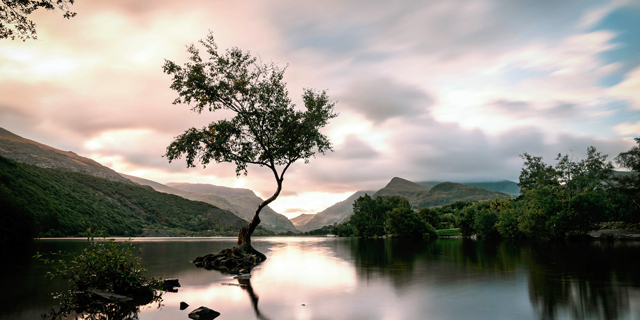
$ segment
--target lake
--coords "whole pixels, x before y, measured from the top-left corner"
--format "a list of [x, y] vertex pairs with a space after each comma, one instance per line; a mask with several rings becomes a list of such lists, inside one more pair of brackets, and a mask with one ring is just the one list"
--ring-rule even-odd
[[[235, 238], [133, 238], [133, 243], [141, 249], [142, 262], [150, 276], [179, 279], [181, 286], [177, 293], [164, 293], [161, 307], [156, 304], [140, 308], [139, 319], [188, 319], [188, 312], [200, 306], [206, 306], [221, 313], [217, 319], [452, 319], [640, 319], [640, 242], [493, 242], [459, 239], [419, 240], [293, 237], [253, 238], [254, 247], [267, 255], [268, 259], [252, 271], [250, 286], [244, 288], [227, 284], [239, 284], [231, 276], [195, 267], [190, 261], [198, 256], [217, 252], [234, 244]], [[86, 239], [42, 239], [27, 249], [4, 254], [0, 277], [3, 287], [0, 297], [0, 319], [37, 319], [56, 304], [50, 293], [66, 289], [67, 284], [61, 280], [52, 281], [45, 277], [48, 267], [30, 257], [37, 252], [81, 250], [86, 244]], [[185, 311], [178, 308], [182, 300], [190, 305]]]

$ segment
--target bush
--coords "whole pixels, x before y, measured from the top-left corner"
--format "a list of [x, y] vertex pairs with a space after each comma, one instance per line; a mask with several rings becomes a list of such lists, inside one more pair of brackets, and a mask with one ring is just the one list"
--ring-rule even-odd
[[[114, 239], [105, 239], [101, 241], [95, 241], [93, 236], [88, 236], [89, 246], [79, 253], [66, 253], [62, 252], [50, 253], [51, 259], [38, 252], [34, 257], [42, 261], [46, 264], [54, 264], [53, 269], [46, 274], [52, 279], [59, 277], [66, 279], [71, 283], [72, 287], [69, 292], [57, 295], [61, 303], [59, 311], [52, 311], [51, 318], [56, 319], [63, 319], [73, 311], [81, 310], [86, 307], [84, 290], [93, 289], [127, 295], [134, 295], [140, 292], [141, 287], [150, 287], [153, 295], [147, 303], [161, 298], [156, 289], [162, 288], [161, 280], [152, 278], [147, 279], [141, 275], [147, 270], [142, 267], [140, 258], [133, 254], [134, 249], [130, 242], [116, 243]], [[115, 310], [129, 313], [131, 310], [110, 306], [106, 310]]]
[[431, 225], [426, 222], [416, 213], [412, 209], [405, 207], [394, 208], [387, 216], [386, 225], [387, 230], [392, 234], [398, 237], [425, 237], [429, 238], [433, 235], [436, 235], [435, 229]]
[[477, 233], [474, 227], [475, 217], [477, 208], [474, 204], [461, 209], [456, 217], [456, 223], [463, 237], [469, 237]]
[[496, 223], [498, 219], [496, 212], [488, 209], [482, 209], [477, 212], [474, 221], [474, 228], [478, 237], [481, 238], [498, 238], [500, 235], [496, 227]]

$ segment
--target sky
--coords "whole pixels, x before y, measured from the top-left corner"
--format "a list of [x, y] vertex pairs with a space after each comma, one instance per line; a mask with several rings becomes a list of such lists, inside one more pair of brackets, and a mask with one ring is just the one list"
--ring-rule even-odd
[[301, 107], [303, 88], [326, 90], [339, 116], [322, 130], [332, 140], [334, 151], [293, 165], [285, 176], [282, 194], [270, 207], [291, 218], [303, 213], [316, 213], [360, 190], [379, 190], [395, 176], [412, 181], [518, 181], [524, 152], [541, 157], [551, 165], [559, 152], [582, 159], [590, 145], [612, 158], [633, 146], [640, 130], [640, 0], [601, 1], [583, 0], [545, 1], [535, 0], [359, 1], [256, 1], [78, 0], [71, 8], [78, 16], [68, 20], [59, 12], [37, 10], [31, 17], [37, 25], [38, 41], [0, 40], [0, 127], [26, 138], [93, 159], [117, 171], [163, 183], [174, 182], [208, 183], [223, 186], [248, 188], [267, 199], [277, 186], [269, 169], [251, 166], [247, 176], [236, 177], [234, 164], [219, 164], [187, 169], [184, 159], [170, 163], [162, 156], [172, 139], [191, 127], [200, 128], [225, 116], [224, 112], [194, 114], [187, 105], [171, 104], [178, 94], [170, 89], [171, 77], [161, 70], [166, 58], [182, 65], [188, 57], [186, 47], [212, 33], [220, 49], [237, 47], [265, 61], [287, 68], [285, 76], [291, 99]]

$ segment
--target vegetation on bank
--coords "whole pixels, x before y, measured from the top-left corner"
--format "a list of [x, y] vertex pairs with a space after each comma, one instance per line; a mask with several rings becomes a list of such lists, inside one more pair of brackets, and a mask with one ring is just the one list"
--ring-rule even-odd
[[[160, 301], [163, 282], [159, 279], [145, 277], [144, 273], [148, 271], [141, 266], [141, 258], [135, 254], [136, 248], [128, 241], [119, 243], [112, 239], [95, 240], [94, 235], [88, 235], [88, 247], [78, 252], [61, 252], [44, 254], [38, 253], [34, 257], [53, 269], [46, 274], [50, 279], [57, 278], [66, 279], [71, 284], [71, 289], [65, 292], [61, 292], [56, 295], [60, 302], [59, 308], [51, 310], [50, 314], [42, 316], [53, 319], [66, 319], [69, 314], [74, 313], [79, 314], [86, 313], [89, 319], [118, 319], [133, 318], [139, 310], [139, 306], [154, 301]], [[125, 300], [118, 302], [105, 302], [104, 298], [112, 294], [120, 295], [116, 300]]]
[[[0, 156], [0, 207], [2, 207], [2, 220], [11, 222], [0, 225], [0, 246], [5, 246], [11, 243], [28, 243], [35, 237], [75, 236], [89, 229], [104, 230], [107, 235], [134, 236], [142, 233], [143, 229], [170, 230], [177, 235], [236, 236], [238, 229], [248, 223], [229, 212], [206, 203], [188, 200], [178, 196], [158, 192], [148, 187], [139, 186], [111, 181], [85, 174], [53, 169], [46, 169], [19, 163]], [[272, 235], [273, 233], [259, 228], [259, 235]]]
[[339, 236], [375, 237], [380, 236], [409, 237], [432, 237], [438, 235], [448, 236], [459, 234], [465, 237], [476, 236], [480, 238], [529, 238], [562, 239], [584, 235], [604, 222], [621, 221], [629, 225], [640, 223], [640, 138], [635, 138], [638, 145], [616, 157], [615, 162], [630, 172], [614, 172], [612, 163], [593, 147], [588, 148], [586, 158], [579, 161], [568, 155], [558, 155], [555, 166], [544, 163], [542, 158], [525, 154], [521, 155], [524, 161], [519, 180], [521, 195], [516, 199], [497, 199], [481, 202], [459, 202], [435, 208], [424, 208], [417, 211], [410, 210], [406, 199], [399, 197], [360, 197], [354, 202], [354, 215], [346, 222], [312, 231], [305, 234], [335, 234]]

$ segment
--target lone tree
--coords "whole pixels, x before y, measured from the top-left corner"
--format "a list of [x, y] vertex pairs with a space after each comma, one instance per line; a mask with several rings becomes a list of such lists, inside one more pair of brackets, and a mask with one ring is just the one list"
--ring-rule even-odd
[[173, 76], [171, 87], [179, 93], [173, 104], [190, 104], [191, 110], [200, 114], [207, 108], [211, 113], [224, 108], [236, 114], [231, 118], [212, 122], [202, 129], [190, 128], [177, 138], [167, 147], [166, 156], [170, 162], [185, 155], [188, 167], [195, 167], [197, 161], [206, 167], [212, 160], [217, 163], [228, 162], [236, 164], [236, 175], [247, 174], [247, 164], [270, 168], [278, 185], [274, 194], [258, 206], [249, 224], [241, 229], [238, 236], [238, 245], [245, 252], [257, 252], [251, 246], [251, 236], [260, 222], [260, 211], [277, 198], [281, 191], [285, 173], [294, 162], [302, 159], [307, 163], [317, 152], [322, 154], [333, 149], [330, 140], [318, 130], [328, 124], [329, 120], [337, 116], [333, 111], [334, 102], [329, 101], [326, 91], [318, 92], [311, 89], [305, 89], [302, 97], [306, 111], [297, 110], [289, 97], [283, 77], [285, 69], [277, 67], [274, 63], [262, 64], [253, 56], [235, 47], [220, 53], [211, 33], [199, 42], [206, 50], [209, 58], [204, 61], [195, 45], [188, 46], [189, 60], [182, 66], [165, 59], [164, 72]]
[[26, 17], [38, 9], [43, 8], [47, 10], [54, 10], [58, 9], [63, 11], [63, 17], [68, 19], [75, 16], [76, 12], [70, 12], [69, 7], [74, 4], [74, 0], [0, 0], [0, 39], [6, 39], [10, 38], [14, 40], [17, 38], [25, 41], [28, 39], [37, 39], [36, 24]]

